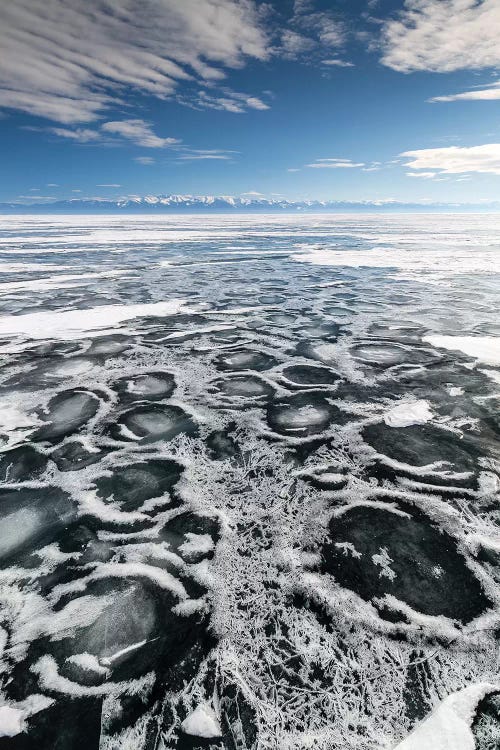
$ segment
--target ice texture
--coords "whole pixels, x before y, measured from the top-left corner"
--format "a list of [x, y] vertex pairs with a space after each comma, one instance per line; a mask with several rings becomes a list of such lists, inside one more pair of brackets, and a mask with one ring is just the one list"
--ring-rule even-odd
[[0, 218], [0, 717], [0, 744], [15, 750], [202, 750], [400, 750], [494, 750], [500, 731], [498, 644], [500, 628], [499, 441], [499, 220], [498, 216], [234, 215], [13, 216]]

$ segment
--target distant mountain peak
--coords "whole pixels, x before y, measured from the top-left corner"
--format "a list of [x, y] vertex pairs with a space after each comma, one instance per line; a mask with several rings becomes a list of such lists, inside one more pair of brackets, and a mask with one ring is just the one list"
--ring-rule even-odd
[[159, 194], [161, 195], [129, 196], [116, 199], [94, 198], [72, 198], [59, 201], [26, 204], [16, 202], [0, 203], [0, 214], [23, 213], [66, 214], [77, 213], [199, 213], [286, 213], [307, 212], [311, 213], [388, 212], [447, 212], [500, 211], [500, 202], [473, 204], [417, 202], [409, 203], [390, 200], [356, 201], [326, 200], [290, 200], [282, 198], [250, 197], [219, 195]]

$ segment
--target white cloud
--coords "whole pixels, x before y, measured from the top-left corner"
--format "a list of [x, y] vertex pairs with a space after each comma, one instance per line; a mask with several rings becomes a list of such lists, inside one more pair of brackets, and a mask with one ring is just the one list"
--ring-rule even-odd
[[298, 17], [297, 21], [301, 27], [317, 37], [318, 42], [326, 48], [337, 47], [342, 46], [345, 40], [346, 34], [343, 22], [337, 19], [332, 15], [326, 12], [317, 11], [303, 14]]
[[248, 107], [259, 110], [267, 110], [270, 108], [267, 104], [257, 97], [250, 96], [245, 99], [245, 102]]
[[216, 149], [208, 150], [194, 149], [190, 149], [180, 155], [177, 160], [184, 161], [209, 160], [231, 160], [236, 152]]
[[408, 177], [414, 178], [431, 179], [435, 178], [437, 173], [435, 172], [417, 172], [413, 173], [411, 172], [407, 172], [406, 175]]
[[294, 0], [294, 14], [308, 13], [312, 11], [314, 7], [314, 0]]
[[147, 156], [139, 156], [134, 158], [134, 162], [135, 161], [140, 164], [143, 165], [147, 166], [155, 164], [155, 160], [153, 157]]
[[454, 146], [443, 148], [418, 150], [403, 152], [400, 157], [412, 159], [405, 163], [406, 167], [417, 170], [433, 171], [438, 170], [442, 174], [459, 174], [471, 172], [496, 174], [500, 176], [500, 142], [471, 147], [458, 147]]
[[199, 92], [196, 103], [200, 108], [209, 109], [222, 110], [234, 113], [242, 113], [249, 109], [268, 110], [269, 106], [259, 98], [225, 88], [222, 90], [223, 96], [215, 96], [203, 90]]
[[29, 195], [20, 195], [16, 197], [16, 201], [28, 201], [32, 202], [34, 199], [38, 202], [45, 201], [49, 201], [56, 200], [56, 196], [47, 196], [35, 195], [37, 196]]
[[333, 58], [331, 59], [327, 59], [320, 61], [323, 65], [339, 67], [347, 68], [348, 67], [355, 67], [352, 62], [345, 61], [341, 59]]
[[307, 167], [316, 168], [342, 169], [345, 168], [358, 168], [366, 166], [361, 162], [354, 162], [350, 159], [330, 158], [316, 159], [315, 162], [304, 165]]
[[97, 140], [101, 137], [98, 131], [86, 128], [80, 128], [73, 130], [66, 128], [60, 128], [56, 127], [50, 129], [50, 132], [58, 136], [70, 139], [82, 143], [86, 143]]
[[480, 88], [456, 94], [433, 97], [430, 101], [435, 102], [448, 102], [465, 100], [472, 101], [487, 101], [500, 100], [500, 83], [496, 83], [486, 88]]
[[304, 53], [312, 51], [316, 47], [316, 42], [310, 38], [290, 29], [285, 29], [282, 34], [281, 41], [282, 51], [287, 58], [295, 59]]
[[50, 132], [60, 137], [67, 138], [79, 143], [88, 143], [100, 141], [115, 143], [114, 136], [131, 141], [136, 144], [148, 148], [162, 148], [169, 147], [179, 144], [180, 140], [170, 137], [161, 137], [155, 134], [150, 123], [140, 119], [129, 119], [127, 120], [105, 122], [100, 126], [100, 130], [87, 128], [78, 128], [74, 129], [58, 127], [48, 128]]
[[500, 0], [406, 0], [404, 9], [397, 19], [389, 20], [383, 28], [382, 39], [383, 51], [382, 64], [401, 72], [409, 72], [421, 70], [440, 72], [448, 72], [463, 69], [480, 69], [500, 65], [500, 46], [499, 41], [500, 19]]
[[247, 58], [264, 60], [269, 57], [268, 38], [261, 11], [254, 0], [145, 0], [138, 3], [114, 0], [59, 0], [17, 0], [0, 3], [0, 106], [17, 109], [66, 124], [94, 121], [102, 115], [104, 109], [117, 102], [125, 86], [163, 99], [174, 94], [179, 81], [219, 81], [225, 77], [225, 69], [243, 66]]
[[333, 48], [338, 48], [344, 45], [347, 35], [344, 23], [333, 12], [313, 11], [313, 3], [308, 1], [300, 2], [296, 0], [293, 15], [281, 33], [281, 45], [276, 52], [288, 59], [297, 59], [301, 57], [313, 57], [317, 59], [320, 53], [323, 58], [330, 53]]
[[112, 121], [104, 123], [101, 127], [101, 131], [114, 135], [118, 135], [126, 139], [131, 140], [138, 145], [148, 148], [162, 148], [174, 145], [180, 143], [179, 139], [168, 137], [166, 138], [157, 136], [153, 131], [151, 125], [143, 120], [139, 119], [131, 119], [120, 121]]

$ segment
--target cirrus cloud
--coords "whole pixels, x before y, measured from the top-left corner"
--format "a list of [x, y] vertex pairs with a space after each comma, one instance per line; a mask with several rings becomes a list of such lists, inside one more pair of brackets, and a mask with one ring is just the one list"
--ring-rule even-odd
[[70, 129], [72, 128], [53, 127], [48, 129], [49, 133], [83, 144], [94, 143], [98, 142], [113, 145], [122, 141], [130, 141], [137, 145], [147, 148], [161, 148], [172, 147], [182, 142], [178, 139], [171, 137], [161, 137], [154, 132], [151, 124], [141, 119], [128, 119], [124, 120], [106, 122], [100, 125], [100, 129], [80, 128]]
[[328, 66], [344, 68], [355, 67], [354, 63], [340, 59], [336, 58], [330, 59], [325, 59], [321, 61], [322, 64]]
[[50, 132], [60, 137], [66, 138], [81, 143], [87, 143], [98, 140], [101, 137], [98, 131], [87, 128], [78, 128], [74, 130], [67, 128], [61, 128], [55, 127], [50, 129]]
[[498, 41], [500, 25], [500, 3], [496, 0], [406, 0], [404, 9], [396, 19], [392, 19], [385, 23], [382, 34], [383, 55], [381, 60], [383, 64], [399, 72], [425, 71], [446, 72], [464, 69], [481, 69], [500, 65], [500, 45]]
[[268, 58], [267, 36], [258, 4], [251, 0], [144, 0], [140, 3], [129, 0], [53, 0], [44, 3], [38, 0], [17, 0], [0, 3], [0, 106], [17, 109], [65, 124], [92, 122], [102, 116], [103, 110], [119, 101], [126, 87], [163, 99], [173, 94], [179, 82], [216, 82], [226, 77], [225, 69], [241, 67], [248, 58], [263, 60]]
[[311, 168], [345, 169], [346, 168], [358, 168], [366, 166], [364, 162], [354, 162], [350, 159], [336, 158], [321, 158], [323, 159], [318, 159], [304, 166]]
[[438, 173], [434, 172], [429, 172], [423, 171], [425, 172], [410, 172], [406, 173], [407, 178], [408, 177], [414, 178], [429, 179], [434, 179]]
[[151, 166], [155, 164], [156, 163], [154, 158], [149, 156], [137, 156], [139, 157], [134, 157], [134, 161], [144, 166]]
[[170, 137], [165, 138], [158, 136], [154, 133], [150, 124], [141, 119], [129, 119], [129, 120], [105, 122], [101, 127], [101, 130], [106, 133], [119, 136], [132, 141], [136, 144], [148, 148], [162, 148], [174, 145], [180, 142], [178, 139]]

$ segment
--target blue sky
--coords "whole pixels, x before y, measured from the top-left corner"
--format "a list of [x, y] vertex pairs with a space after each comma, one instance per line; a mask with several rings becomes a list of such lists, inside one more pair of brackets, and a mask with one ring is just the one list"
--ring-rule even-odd
[[496, 0], [280, 0], [266, 3], [251, 0], [119, 0], [18, 0], [0, 6], [0, 124], [3, 148], [0, 201], [36, 202], [73, 197], [110, 197], [166, 193], [282, 196], [293, 199], [379, 200], [470, 202], [497, 200], [500, 196], [500, 3]]

